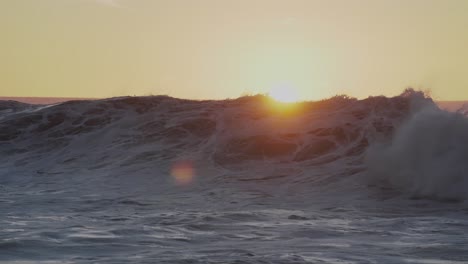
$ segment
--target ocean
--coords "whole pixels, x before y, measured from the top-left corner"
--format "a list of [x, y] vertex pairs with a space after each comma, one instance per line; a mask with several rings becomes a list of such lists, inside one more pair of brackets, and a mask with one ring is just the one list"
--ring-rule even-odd
[[236, 99], [195, 101], [162, 96], [124, 97], [93, 100], [50, 101], [42, 104], [0, 100], [0, 263], [333, 263], [468, 263], [468, 107], [462, 103], [448, 107], [437, 103], [421, 92], [407, 90], [397, 97], [371, 97], [361, 100], [340, 96], [320, 101], [291, 104], [279, 103], [265, 96], [247, 96]]

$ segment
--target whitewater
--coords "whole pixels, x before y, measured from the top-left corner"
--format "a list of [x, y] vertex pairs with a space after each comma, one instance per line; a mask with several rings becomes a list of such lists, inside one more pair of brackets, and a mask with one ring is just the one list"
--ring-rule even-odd
[[468, 263], [468, 108], [453, 112], [440, 109], [431, 98], [420, 92], [407, 90], [397, 97], [371, 97], [361, 100], [340, 95], [323, 101], [283, 104], [263, 95], [242, 97], [237, 99], [196, 101], [173, 98], [166, 96], [124, 97], [95, 100], [76, 100], [46, 106], [0, 100], [0, 263]]

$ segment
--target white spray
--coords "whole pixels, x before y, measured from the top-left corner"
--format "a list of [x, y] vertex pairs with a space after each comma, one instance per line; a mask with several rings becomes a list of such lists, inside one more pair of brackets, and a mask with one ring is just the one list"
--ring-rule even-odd
[[366, 154], [366, 162], [370, 179], [382, 181], [404, 191], [408, 191], [416, 197], [427, 197], [445, 200], [462, 200], [468, 198], [468, 118], [460, 112], [453, 113], [439, 109], [431, 100], [424, 100], [423, 94], [413, 94], [412, 99], [412, 112], [409, 117], [397, 130], [390, 142], [374, 144], [369, 148]]

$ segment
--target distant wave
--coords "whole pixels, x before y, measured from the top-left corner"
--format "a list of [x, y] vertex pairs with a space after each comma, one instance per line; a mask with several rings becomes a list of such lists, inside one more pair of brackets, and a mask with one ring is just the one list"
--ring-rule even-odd
[[89, 171], [114, 171], [124, 169], [135, 171], [155, 167], [169, 169], [179, 160], [190, 160], [199, 170], [209, 174], [209, 170], [243, 176], [239, 180], [266, 181], [280, 177], [300, 182], [328, 183], [356, 175], [366, 175], [371, 183], [392, 187], [417, 197], [458, 200], [467, 198], [468, 178], [468, 120], [462, 112], [452, 113], [440, 110], [432, 100], [419, 91], [408, 90], [394, 98], [372, 97], [362, 100], [339, 96], [321, 101], [282, 105], [265, 96], [247, 96], [232, 100], [206, 101], [183, 100], [165, 96], [127, 97], [88, 101], [70, 101], [56, 105], [40, 106], [0, 100], [0, 154], [4, 167], [19, 168], [40, 173], [50, 173], [85, 169]]

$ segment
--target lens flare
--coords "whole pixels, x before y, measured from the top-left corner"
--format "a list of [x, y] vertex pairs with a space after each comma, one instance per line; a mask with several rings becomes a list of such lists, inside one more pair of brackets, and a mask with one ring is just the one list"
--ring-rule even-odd
[[175, 181], [176, 185], [186, 185], [191, 183], [192, 182], [195, 175], [195, 170], [193, 164], [193, 162], [185, 160], [186, 161], [178, 161], [173, 164], [171, 170], [171, 175]]

